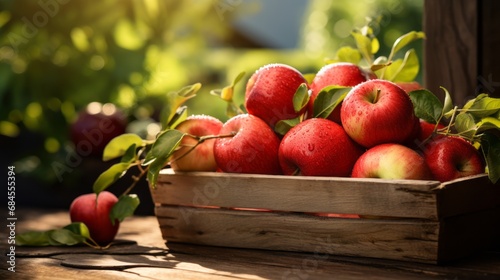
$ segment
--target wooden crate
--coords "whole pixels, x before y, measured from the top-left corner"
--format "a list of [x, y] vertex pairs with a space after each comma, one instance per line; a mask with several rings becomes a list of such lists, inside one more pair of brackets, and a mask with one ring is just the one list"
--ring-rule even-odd
[[[157, 188], [151, 190], [155, 206], [155, 210], [163, 236], [167, 243], [176, 242], [230, 247], [278, 250], [349, 256], [357, 256], [430, 263], [441, 263], [463, 257], [492, 245], [500, 238], [500, 186], [491, 184], [486, 175], [473, 176], [442, 184], [436, 181], [362, 179], [321, 177], [253, 175], [199, 172], [191, 173], [176, 173], [166, 168], [159, 176]], [[325, 217], [314, 213], [357, 214], [362, 218]]]

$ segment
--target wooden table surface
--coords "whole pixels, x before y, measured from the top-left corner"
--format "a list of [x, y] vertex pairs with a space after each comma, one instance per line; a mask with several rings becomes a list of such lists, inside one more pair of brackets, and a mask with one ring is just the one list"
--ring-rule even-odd
[[[343, 257], [331, 255], [325, 255], [227, 248], [182, 244], [164, 244], [157, 221], [154, 216], [137, 216], [126, 219], [122, 224], [115, 244], [106, 250], [97, 250], [84, 246], [62, 247], [15, 247], [15, 273], [7, 270], [6, 254], [9, 252], [7, 231], [2, 229], [0, 237], [3, 257], [0, 273], [0, 279], [183, 279], [373, 279], [500, 279], [500, 250], [487, 251], [447, 265], [432, 265], [372, 259]], [[69, 223], [68, 212], [62, 211], [35, 209], [17, 209], [16, 233], [20, 233], [30, 230], [47, 230], [61, 227]]]

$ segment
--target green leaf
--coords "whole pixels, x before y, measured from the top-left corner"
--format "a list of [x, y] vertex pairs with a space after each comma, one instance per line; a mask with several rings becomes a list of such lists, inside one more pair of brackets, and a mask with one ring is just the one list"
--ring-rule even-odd
[[90, 238], [90, 233], [88, 228], [84, 223], [80, 222], [74, 222], [62, 228], [69, 230], [74, 233], [78, 235], [82, 236], [86, 238]]
[[93, 187], [93, 191], [97, 194], [98, 194], [106, 189], [124, 175], [130, 166], [130, 162], [121, 162], [113, 165], [105, 171], [99, 175], [99, 176], [94, 183]]
[[126, 195], [120, 196], [118, 202], [115, 204], [111, 210], [110, 214], [110, 218], [112, 222], [112, 224], [114, 224], [116, 220], [122, 222], [125, 218], [133, 215], [136, 209], [140, 203], [140, 201], [137, 195], [135, 194], [128, 194], [130, 195]]
[[483, 95], [479, 95], [481, 96], [478, 96], [467, 110], [467, 111], [475, 117], [481, 118], [496, 114], [500, 109], [500, 98], [494, 98], [487, 96]]
[[176, 126], [187, 118], [188, 114], [187, 106], [180, 106], [175, 113], [167, 125], [168, 128], [175, 128]]
[[485, 156], [486, 162], [488, 169], [488, 176], [490, 180], [495, 184], [499, 181], [500, 177], [500, 136], [496, 135], [492, 133], [485, 132], [481, 138], [480, 143], [481, 141], [481, 147]]
[[232, 103], [227, 103], [226, 110], [226, 117], [227, 115], [230, 119], [231, 118], [235, 116], [238, 115], [238, 108], [235, 104], [231, 102]]
[[138, 135], [130, 133], [126, 133], [128, 134], [123, 134], [116, 137], [111, 140], [106, 146], [103, 152], [103, 161], [107, 161], [123, 156], [128, 149], [133, 145], [137, 147], [142, 145], [143, 141]]
[[461, 113], [456, 116], [454, 126], [455, 124], [455, 128], [460, 135], [467, 138], [471, 139], [475, 136], [477, 129], [477, 127], [474, 118], [471, 114], [464, 112], [466, 113]]
[[334, 61], [337, 62], [349, 62], [354, 64], [358, 64], [361, 60], [361, 54], [359, 50], [348, 46], [344, 46], [344, 47], [339, 48], [336, 53], [336, 57]]
[[454, 106], [453, 103], [452, 98], [449, 92], [446, 88], [442, 87], [439, 87], [444, 91], [445, 95], [443, 109], [442, 114], [444, 115], [449, 112], [453, 110]]
[[297, 118], [285, 120], [281, 120], [277, 122], [274, 129], [275, 131], [276, 132], [281, 135], [285, 135], [291, 128], [300, 123], [301, 119], [302, 118], [298, 117]]
[[121, 161], [119, 162], [124, 163], [129, 163], [129, 164], [133, 162], [137, 159], [136, 149], [136, 145], [134, 144], [127, 149], [127, 150], [122, 157]]
[[156, 140], [146, 158], [149, 162], [147, 163], [150, 165], [148, 170], [147, 177], [151, 185], [154, 187], [156, 186], [156, 180], [160, 170], [166, 165], [169, 158], [180, 144], [181, 140], [186, 134], [174, 129], [168, 129], [161, 133]]
[[430, 123], [435, 124], [439, 122], [442, 116], [443, 106], [440, 100], [431, 92], [425, 89], [420, 90], [416, 90], [409, 93], [410, 98], [413, 102], [415, 114], [418, 118], [422, 119]]
[[322, 89], [318, 94], [314, 101], [313, 108], [313, 116], [319, 118], [327, 118], [339, 104], [340, 104], [351, 89], [351, 87], [345, 87], [339, 86], [333, 85], [335, 86], [328, 86]]
[[165, 125], [169, 124], [179, 107], [190, 98], [194, 97], [201, 87], [201, 83], [195, 83], [195, 84], [184, 87], [177, 91], [167, 93], [167, 100], [166, 104], [169, 105], [164, 107], [161, 113], [161, 124]]
[[480, 132], [493, 129], [493, 130], [498, 129], [496, 130], [500, 130], [500, 119], [498, 119], [494, 117], [484, 117], [486, 118], [482, 118], [476, 125], [478, 129], [478, 132]]
[[50, 245], [48, 233], [44, 231], [29, 231], [31, 232], [19, 233], [21, 234], [16, 234], [16, 245], [23, 246], [48, 246]]
[[421, 31], [419, 32], [415, 31], [411, 31], [411, 32], [405, 34], [396, 39], [393, 45], [389, 56], [389, 60], [393, 60], [392, 59], [397, 52], [406, 46], [410, 43], [418, 39], [422, 39], [425, 38], [425, 33]]
[[406, 52], [404, 59], [400, 59], [396, 60], [390, 65], [385, 69], [384, 76], [388, 80], [396, 82], [409, 82], [414, 80], [418, 74], [419, 70], [419, 61], [415, 50], [411, 49]]
[[358, 49], [361, 55], [370, 65], [373, 60], [372, 55], [372, 43], [371, 39], [364, 35], [358, 30], [355, 30], [351, 33], [356, 43]]
[[84, 237], [69, 230], [62, 228], [64, 229], [59, 229], [53, 230], [48, 232], [48, 235], [51, 240], [51, 244], [54, 245], [65, 245], [70, 246], [82, 243], [86, 241], [86, 237]]
[[308, 86], [304, 83], [302, 83], [298, 88], [295, 93], [293, 97], [293, 103], [294, 111], [297, 113], [301, 111], [308, 104], [309, 100]]
[[240, 72], [237, 76], [233, 81], [232, 85], [233, 87], [237, 85], [238, 82], [242, 80], [246, 73], [247, 72], [242, 71], [244, 72]]

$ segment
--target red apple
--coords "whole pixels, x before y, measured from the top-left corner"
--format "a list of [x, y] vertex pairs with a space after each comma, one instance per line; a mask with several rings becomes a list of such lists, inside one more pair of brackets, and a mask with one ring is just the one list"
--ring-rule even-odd
[[394, 83], [386, 80], [374, 79], [362, 83], [356, 86], [346, 95], [341, 108], [341, 121], [344, 128], [347, 133], [351, 138], [364, 147], [369, 148], [384, 143], [404, 143], [411, 137], [415, 129], [415, 116], [412, 102], [407, 93]]
[[[353, 87], [371, 78], [375, 78], [374, 74], [364, 70], [357, 65], [352, 63], [342, 62], [337, 63], [333, 63], [325, 65], [318, 71], [310, 85], [311, 94], [308, 106], [308, 115], [313, 118], [313, 108], [314, 102], [320, 91], [324, 88], [328, 86], [336, 85], [340, 86]], [[341, 104], [339, 104], [327, 118], [340, 124], [341, 123], [340, 116], [340, 110]]]
[[442, 129], [446, 127], [445, 125], [441, 124], [436, 124], [430, 123], [422, 119], [419, 119], [419, 123], [420, 129], [417, 138], [421, 143], [432, 136], [436, 137], [440, 137], [443, 135], [437, 134], [433, 135], [437, 129]]
[[280, 145], [279, 154], [280, 163], [284, 174], [288, 175], [321, 176], [329, 176], [348, 177], [354, 164], [358, 158], [364, 151], [364, 149], [351, 140], [340, 125], [330, 120], [319, 118], [312, 118], [304, 121], [295, 126], [288, 131], [283, 138]]
[[417, 90], [423, 89], [422, 85], [418, 82], [417, 81], [414, 81], [410, 82], [396, 82], [397, 85], [401, 87], [404, 91], [408, 93], [412, 91]]
[[261, 119], [253, 115], [247, 114], [242, 114], [231, 118], [223, 125], [219, 133], [223, 135], [234, 133], [234, 137], [217, 138], [214, 144], [214, 155], [216, 163], [223, 172], [238, 173], [269, 174], [282, 174], [278, 159], [278, 152], [280, 140], [275, 132]]
[[352, 177], [357, 178], [372, 178], [395, 179], [409, 179], [428, 180], [432, 179], [431, 173], [425, 161], [423, 156], [412, 149], [400, 144], [392, 143], [388, 143], [375, 146], [369, 149], [362, 155], [358, 159], [353, 168]]
[[70, 211], [70, 218], [72, 222], [82, 222], [88, 227], [91, 238], [101, 246], [105, 246], [109, 244], [114, 240], [119, 228], [119, 221], [116, 219], [113, 226], [110, 216], [111, 209], [118, 202], [118, 198], [113, 194], [107, 191], [103, 191], [96, 198], [96, 194], [92, 193], [81, 195], [74, 199], [70, 206], [69, 213]]
[[453, 136], [446, 136], [434, 140], [425, 146], [424, 154], [426, 163], [430, 168], [435, 179], [444, 182], [467, 176], [479, 174], [485, 172], [485, 164], [478, 150], [469, 142], [462, 138]]
[[76, 119], [70, 126], [70, 137], [75, 147], [77, 153], [81, 156], [101, 156], [106, 145], [114, 138], [126, 132], [126, 119], [122, 111], [113, 104], [111, 103], [102, 104], [98, 102], [93, 102], [88, 104], [84, 110], [80, 111]]
[[290, 66], [282, 64], [270, 64], [264, 66], [259, 69], [251, 76], [246, 85], [245, 102], [245, 108], [249, 114], [257, 116], [263, 120], [274, 129], [275, 124], [281, 120], [296, 118], [304, 112], [305, 108], [299, 112], [295, 112], [293, 105], [293, 97], [300, 85], [307, 82], [303, 75], [297, 70]]
[[198, 143], [198, 139], [194, 138], [188, 135], [196, 136], [198, 137], [210, 135], [217, 135], [222, 127], [223, 123], [218, 119], [214, 117], [205, 115], [194, 115], [189, 117], [175, 128], [180, 131], [189, 134], [182, 139], [180, 149], [176, 150], [172, 156], [171, 161], [171, 166], [174, 171], [217, 171], [217, 164], [215, 161], [213, 149], [215, 138], [206, 140], [193, 149], [191, 148]]

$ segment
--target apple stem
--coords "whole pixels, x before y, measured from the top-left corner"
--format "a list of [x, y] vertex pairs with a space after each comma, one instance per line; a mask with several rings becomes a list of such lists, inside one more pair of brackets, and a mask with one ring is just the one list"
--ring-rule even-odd
[[381, 90], [379, 89], [377, 89], [375, 95], [375, 97], [372, 103], [377, 103], [380, 95]]
[[453, 110], [453, 113], [448, 126], [447, 127], [445, 134], [446, 135], [448, 135], [451, 129], [451, 127], [454, 123], [458, 109], [458, 106], [455, 106]]

